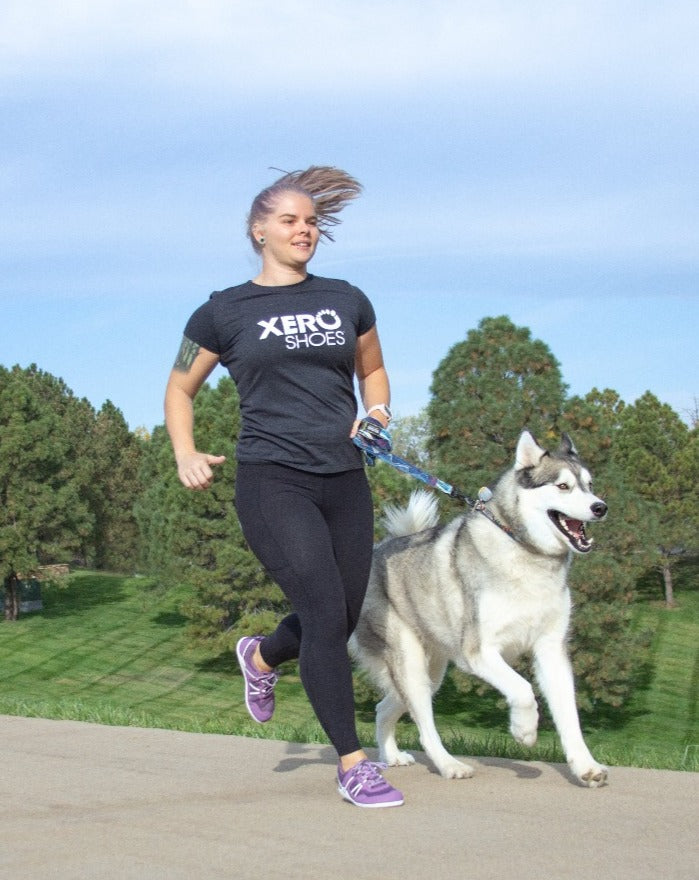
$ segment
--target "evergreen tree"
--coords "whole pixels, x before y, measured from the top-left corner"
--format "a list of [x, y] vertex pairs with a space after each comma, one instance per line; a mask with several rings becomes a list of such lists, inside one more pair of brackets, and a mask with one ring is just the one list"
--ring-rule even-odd
[[696, 524], [699, 519], [699, 435], [696, 427], [690, 429], [667, 404], [662, 404], [651, 392], [646, 392], [642, 397], [623, 411], [614, 449], [614, 459], [624, 474], [627, 484], [634, 487], [647, 503], [654, 529], [641, 532], [647, 542], [652, 535], [656, 552], [655, 565], [661, 572], [667, 606], [674, 605], [673, 568], [682, 556], [697, 552]]
[[95, 473], [89, 451], [90, 426], [95, 413], [87, 402], [77, 400], [63, 382], [33, 366], [25, 370], [17, 366], [10, 370], [0, 367], [0, 572], [6, 593], [5, 614], [10, 620], [17, 617], [17, 578], [37, 570], [38, 565], [57, 561], [64, 562], [76, 556], [84, 556], [92, 544], [94, 517], [86, 499], [88, 487]]
[[183, 497], [179, 491], [172, 451], [165, 427], [161, 425], [156, 427], [144, 445], [139, 468], [139, 481], [141, 485], [141, 492], [134, 505], [134, 512], [139, 534], [139, 567], [150, 573], [160, 573], [169, 577], [171, 560], [170, 545], [171, 526], [177, 523], [177, 506]]
[[143, 442], [137, 434], [130, 432], [121, 411], [108, 400], [97, 413], [92, 432], [91, 454], [99, 476], [94, 482], [91, 492], [91, 504], [95, 517], [95, 565], [102, 569], [108, 568], [119, 571], [133, 570], [136, 564], [138, 551], [138, 529], [133, 509], [141, 490], [138, 471], [143, 450]]
[[577, 448], [581, 457], [595, 475], [599, 475], [611, 460], [614, 443], [620, 427], [620, 418], [625, 406], [618, 393], [610, 389], [599, 390], [595, 388], [583, 397], [573, 396], [565, 401], [561, 422], [561, 428], [575, 438]]
[[430, 429], [429, 449], [433, 460], [441, 469], [440, 476], [470, 495], [510, 465], [520, 432], [527, 427], [544, 446], [558, 438], [558, 425], [566, 390], [557, 361], [544, 343], [532, 339], [529, 329], [515, 326], [506, 316], [482, 319], [477, 330], [469, 331], [466, 340], [453, 346], [434, 373], [428, 410]]
[[561, 425], [574, 439], [579, 454], [593, 475], [596, 493], [608, 504], [610, 512], [605, 522], [594, 526], [595, 549], [587, 558], [572, 566], [569, 578], [575, 609], [572, 624], [572, 659], [578, 685], [578, 701], [582, 709], [598, 709], [601, 703], [615, 708], [624, 704], [645, 668], [646, 633], [633, 631], [631, 621], [636, 581], [649, 562], [648, 548], [637, 537], [652, 528], [647, 507], [640, 495], [627, 486], [623, 473], [612, 458], [625, 405], [615, 391], [594, 389], [584, 397], [572, 397], [565, 402]]

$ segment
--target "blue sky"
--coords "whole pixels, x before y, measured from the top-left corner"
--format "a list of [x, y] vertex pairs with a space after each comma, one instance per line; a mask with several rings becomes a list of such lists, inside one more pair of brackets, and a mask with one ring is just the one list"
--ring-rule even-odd
[[108, 398], [122, 410], [131, 428], [162, 423], [162, 391], [188, 316], [211, 292], [254, 276], [259, 266], [244, 236], [244, 219], [253, 196], [278, 175], [270, 167], [290, 170], [329, 163], [350, 170], [366, 187], [362, 198], [346, 209], [334, 243], [321, 245], [311, 271], [350, 280], [365, 290], [375, 305], [397, 413], [408, 416], [426, 406], [433, 371], [447, 352], [486, 316], [507, 314], [553, 350], [572, 395], [609, 386], [630, 403], [648, 389], [686, 418], [699, 396], [696, 341], [699, 324], [699, 7], [693, 2], [504, 2], [355, 0], [302, 4], [285, 0], [171, 2], [6, 0], [0, 9], [0, 97], [2, 116], [0, 183], [0, 365], [36, 363], [98, 407]]

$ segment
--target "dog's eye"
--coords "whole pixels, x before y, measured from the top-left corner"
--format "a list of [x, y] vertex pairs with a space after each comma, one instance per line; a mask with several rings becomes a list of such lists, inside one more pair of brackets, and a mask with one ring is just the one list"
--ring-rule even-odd
[[568, 491], [570, 487], [569, 488], [569, 484], [563, 482], [558, 484], [557, 485], [557, 489], [558, 488], [562, 491]]

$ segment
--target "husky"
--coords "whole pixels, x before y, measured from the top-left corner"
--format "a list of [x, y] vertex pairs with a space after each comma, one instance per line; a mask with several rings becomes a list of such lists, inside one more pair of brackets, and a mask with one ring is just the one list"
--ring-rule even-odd
[[608, 769], [594, 760], [583, 739], [576, 705], [572, 669], [566, 645], [572, 603], [566, 577], [573, 554], [588, 554], [594, 542], [586, 534], [585, 523], [605, 519], [608, 505], [593, 493], [590, 473], [581, 461], [571, 439], [564, 434], [558, 451], [545, 451], [527, 430], [519, 437], [513, 466], [500, 477], [487, 504], [470, 510], [440, 528], [435, 497], [424, 491], [414, 491], [406, 508], [387, 508], [385, 515], [388, 537], [375, 547], [369, 584], [360, 619], [350, 642], [351, 653], [385, 695], [377, 707], [376, 732], [380, 760], [391, 766], [414, 764], [413, 755], [399, 749], [395, 735], [396, 722], [407, 710], [416, 724], [423, 749], [444, 778], [471, 777], [474, 768], [450, 755], [442, 743], [433, 719], [432, 698], [440, 686], [449, 662], [490, 684], [505, 696], [509, 709], [510, 732], [517, 741], [531, 747], [537, 739], [538, 711], [532, 685], [509, 665], [523, 654], [532, 654], [535, 676], [548, 704], [569, 765], [579, 784], [594, 788], [606, 784]]

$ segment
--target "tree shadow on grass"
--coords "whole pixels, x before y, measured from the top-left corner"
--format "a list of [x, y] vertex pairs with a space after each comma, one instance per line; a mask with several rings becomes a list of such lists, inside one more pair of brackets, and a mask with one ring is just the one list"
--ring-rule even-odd
[[171, 611], [167, 612], [160, 612], [152, 618], [152, 622], [159, 626], [182, 628], [187, 624], [188, 618], [179, 612], [177, 611]]
[[225, 673], [232, 673], [239, 674], [239, 668], [237, 658], [233, 651], [226, 651], [214, 657], [208, 657], [199, 661], [195, 664], [198, 671], [202, 672]]
[[125, 577], [114, 575], [101, 575], [95, 578], [85, 575], [70, 578], [68, 586], [43, 585], [42, 590], [43, 609], [40, 613], [43, 618], [52, 619], [80, 614], [90, 611], [99, 606], [117, 604], [126, 600], [127, 596], [124, 587]]

